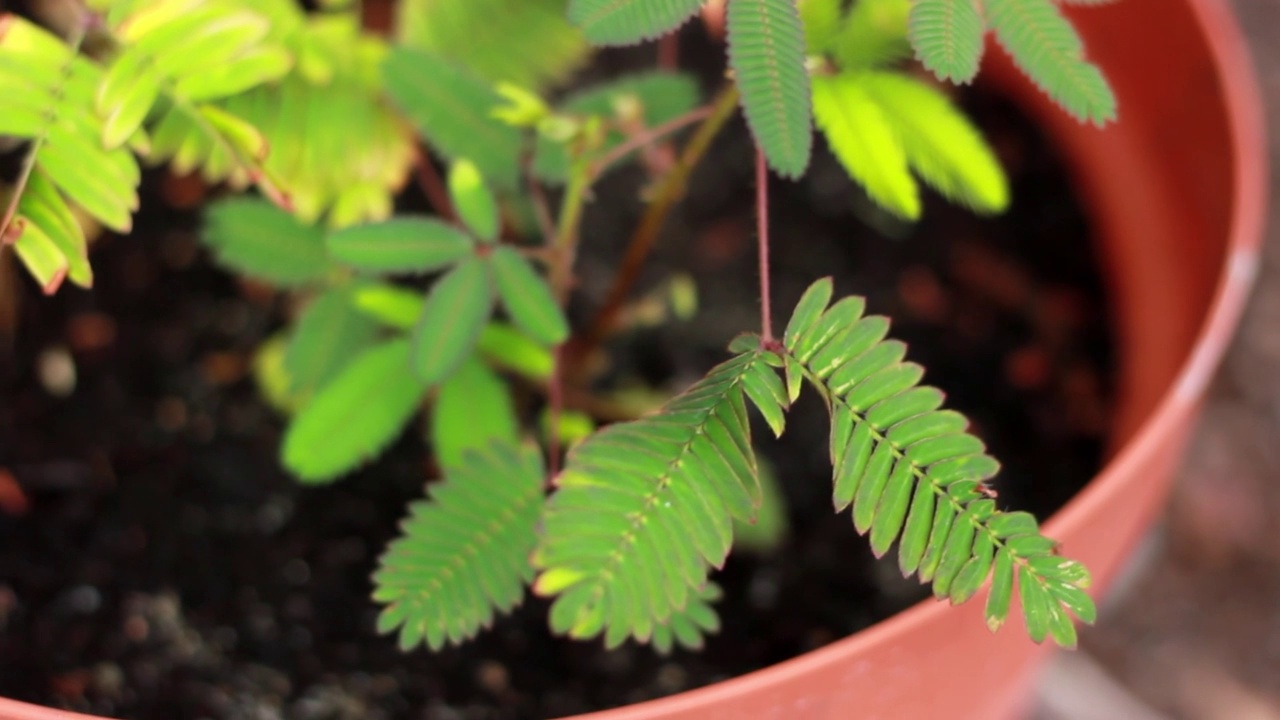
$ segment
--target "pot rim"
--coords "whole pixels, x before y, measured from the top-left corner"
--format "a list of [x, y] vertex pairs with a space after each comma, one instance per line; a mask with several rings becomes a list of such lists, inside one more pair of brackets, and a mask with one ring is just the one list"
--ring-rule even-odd
[[[1045, 523], [1045, 534], [1061, 536], [1085, 525], [1097, 508], [1107, 505], [1117, 493], [1123, 477], [1140, 470], [1141, 458], [1179, 427], [1180, 411], [1199, 402], [1231, 340], [1258, 272], [1268, 190], [1267, 155], [1249, 150], [1266, 147], [1263, 105], [1247, 44], [1228, 3], [1218, 0], [1185, 0], [1204, 32], [1214, 64], [1226, 112], [1236, 191], [1232, 197], [1226, 258], [1211, 304], [1192, 349], [1173, 382], [1135, 432], [1088, 485]], [[719, 698], [737, 696], [742, 688], [765, 681], [775, 685], [802, 676], [840, 656], [851, 656], [952, 610], [947, 604], [926, 599], [886, 620], [823, 647], [763, 669], [669, 697], [574, 717], [585, 720], [627, 720], [713, 706]], [[100, 720], [95, 716], [50, 708], [0, 697], [0, 720]]]

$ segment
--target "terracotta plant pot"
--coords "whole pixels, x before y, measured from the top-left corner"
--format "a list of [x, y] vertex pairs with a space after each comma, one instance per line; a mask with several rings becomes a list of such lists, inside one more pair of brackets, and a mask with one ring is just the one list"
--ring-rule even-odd
[[[993, 47], [984, 73], [1039, 119], [1066, 158], [1092, 220], [1115, 306], [1120, 355], [1118, 411], [1110, 461], [1095, 480], [1047, 523], [1046, 531], [1095, 572], [1097, 592], [1104, 591], [1160, 509], [1205, 388], [1234, 329], [1256, 269], [1264, 211], [1266, 173], [1261, 111], [1243, 41], [1223, 0], [1126, 0], [1073, 13], [1090, 52], [1112, 81], [1120, 99], [1120, 122], [1104, 131], [1079, 126], [1045, 99]], [[982, 596], [959, 609], [928, 601], [867, 630], [800, 657], [748, 675], [669, 698], [586, 716], [593, 720], [752, 718], [1013, 718], [1024, 706], [1047, 649], [1030, 643], [1017, 619], [998, 634], [989, 634], [981, 616]], [[0, 699], [0, 720], [87, 717]]]

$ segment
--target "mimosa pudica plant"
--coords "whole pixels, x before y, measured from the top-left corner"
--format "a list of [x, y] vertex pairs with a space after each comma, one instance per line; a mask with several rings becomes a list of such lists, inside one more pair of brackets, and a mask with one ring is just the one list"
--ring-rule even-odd
[[[815, 280], [775, 335], [769, 289], [767, 176], [798, 179], [809, 166], [815, 125], [851, 178], [888, 212], [910, 221], [922, 215], [921, 182], [978, 213], [998, 213], [1011, 201], [997, 156], [940, 83], [970, 83], [978, 72], [988, 30], [1043, 92], [1080, 120], [1104, 125], [1116, 116], [1114, 96], [1060, 7], [1090, 0], [727, 0], [728, 76], [719, 94], [704, 104], [692, 79], [669, 68], [636, 74], [546, 99], [600, 46], [634, 44], [667, 36], [702, 10], [703, 0], [403, 0], [392, 40], [368, 31], [352, 2], [329, 0], [310, 13], [292, 0], [88, 0], [62, 35], [10, 14], [0, 19], [0, 139], [23, 150], [21, 171], [8, 189], [0, 236], [45, 291], [93, 284], [87, 238], [96, 226], [126, 234], [139, 203], [140, 161], [232, 190], [207, 208], [204, 239], [220, 264], [290, 294], [302, 310], [258, 353], [257, 374], [265, 396], [287, 417], [281, 461], [304, 485], [334, 483], [382, 452], [418, 414], [425, 416], [439, 479], [415, 502], [373, 576], [381, 632], [396, 633], [403, 649], [464, 642], [533, 593], [552, 598], [550, 628], [573, 638], [696, 648], [719, 626], [712, 604], [722, 594], [710, 576], [776, 495], [753, 447], [748, 417], [757, 413], [775, 436], [786, 431], [788, 410], [807, 386], [831, 413], [832, 501], [880, 557], [897, 548], [898, 567], [956, 605], [988, 585], [986, 623], [997, 630], [1010, 614], [1015, 588], [1031, 640], [1075, 646], [1075, 620], [1094, 622], [1088, 570], [1061, 554], [1028, 512], [1001, 509], [988, 483], [1000, 467], [908, 355], [883, 316], [867, 315], [861, 297], [834, 298], [830, 279]], [[727, 359], [688, 389], [639, 417], [566, 402], [566, 372], [616, 327], [635, 272], [712, 138], [741, 108], [755, 141], [761, 297], [761, 328], [734, 339]], [[652, 177], [642, 218], [607, 302], [587, 326], [572, 328], [566, 316], [584, 209], [597, 179], [627, 162], [641, 162]], [[394, 213], [394, 199], [414, 173], [436, 213]], [[515, 409], [513, 383], [535, 386], [547, 399], [536, 418]], [[548, 187], [562, 199], [557, 213], [547, 206]], [[675, 153], [675, 134], [697, 125]]]

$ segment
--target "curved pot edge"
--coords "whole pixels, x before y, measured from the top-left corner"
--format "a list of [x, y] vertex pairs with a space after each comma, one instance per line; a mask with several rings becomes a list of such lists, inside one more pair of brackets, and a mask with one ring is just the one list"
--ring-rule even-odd
[[[1266, 147], [1263, 107], [1248, 47], [1227, 3], [1220, 0], [1187, 0], [1203, 28], [1218, 70], [1233, 145], [1235, 193], [1231, 214], [1227, 261], [1193, 350], [1158, 405], [1141, 424], [1133, 438], [1113, 458], [1092, 482], [1044, 525], [1047, 533], [1055, 536], [1084, 523], [1094, 508], [1107, 504], [1116, 491], [1117, 480], [1138, 462], [1144, 447], [1160, 443], [1163, 436], [1174, 431], [1195, 410], [1232, 337], [1257, 274], [1265, 218], [1268, 182], [1266, 153], [1251, 153], [1247, 149]], [[636, 720], [716, 705], [717, 698], [738, 695], [744, 688], [764, 682], [776, 685], [830, 662], [833, 657], [851, 655], [951, 610], [944, 604], [926, 600], [889, 619], [863, 631], [791, 660], [716, 684], [669, 697], [607, 711], [577, 716], [578, 720]], [[101, 720], [92, 716], [0, 698], [0, 720]]]

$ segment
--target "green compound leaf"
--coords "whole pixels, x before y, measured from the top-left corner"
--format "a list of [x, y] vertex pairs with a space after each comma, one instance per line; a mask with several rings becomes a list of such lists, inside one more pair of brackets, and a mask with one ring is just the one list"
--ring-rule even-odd
[[480, 335], [492, 311], [494, 296], [493, 283], [488, 265], [484, 260], [473, 256], [462, 261], [437, 281], [428, 295], [413, 334], [413, 366], [419, 379], [430, 386], [447, 378], [473, 352]]
[[[581, 32], [565, 18], [565, 0], [406, 0], [398, 5], [397, 35], [404, 45], [429, 51], [469, 69], [478, 76], [492, 83], [505, 82], [536, 89], [558, 84], [587, 59], [590, 49]], [[501, 52], [494, 52], [494, 42], [501, 42]]]
[[293, 329], [284, 353], [282, 368], [288, 381], [285, 391], [290, 396], [307, 396], [328, 383], [351, 361], [371, 345], [377, 337], [378, 325], [373, 319], [355, 307], [351, 290], [344, 288], [329, 290], [316, 297], [304, 310]]
[[910, 219], [919, 219], [921, 212], [921, 201], [918, 187], [909, 170], [908, 157], [899, 135], [880, 106], [862, 85], [862, 74], [845, 73], [838, 75], [817, 76], [813, 80], [814, 115], [818, 126], [826, 137], [834, 154], [854, 180], [864, 187], [872, 199], [895, 214]]
[[676, 29], [695, 15], [706, 0], [569, 0], [568, 13], [569, 19], [583, 30], [588, 40], [594, 44], [607, 46], [630, 45], [655, 38]]
[[729, 61], [741, 93], [743, 108], [754, 137], [772, 168], [782, 176], [795, 179], [803, 174], [809, 163], [812, 141], [811, 93], [809, 76], [805, 64], [805, 38], [794, 0], [735, 0], [728, 5], [727, 24], [729, 43]]
[[500, 225], [500, 219], [496, 201], [474, 164], [467, 160], [459, 160], [452, 165], [448, 178], [448, 188], [451, 199], [463, 224], [482, 241], [489, 242], [496, 240]]
[[502, 99], [490, 85], [434, 54], [410, 48], [398, 47], [391, 49], [381, 67], [387, 92], [433, 149], [452, 160], [466, 158], [473, 162], [487, 180], [500, 190], [513, 190], [519, 186], [522, 143], [520, 130], [491, 116], [494, 109], [504, 104]]
[[666, 655], [677, 645], [689, 650], [698, 651], [704, 646], [704, 635], [717, 633], [720, 628], [720, 621], [710, 604], [723, 598], [723, 590], [713, 582], [708, 582], [701, 590], [689, 599], [688, 605], [682, 610], [674, 612], [667, 622], [655, 625], [651, 642], [652, 646], [659, 654]]
[[397, 339], [376, 346], [366, 351], [348, 365], [313, 397], [290, 422], [283, 441], [282, 454], [284, 465], [306, 484], [319, 484], [331, 482], [375, 457], [397, 437], [418, 408], [426, 389], [426, 384], [417, 379], [411, 370], [409, 341]]
[[940, 408], [944, 397], [937, 389], [918, 386], [923, 370], [904, 360], [905, 345], [883, 337], [889, 326], [883, 318], [861, 316], [865, 302], [842, 300], [818, 316], [812, 306], [830, 297], [829, 281], [817, 281], [802, 298], [784, 339], [783, 363], [801, 364], [806, 379], [826, 398], [832, 417], [830, 448], [836, 509], [852, 504], [854, 525], [858, 533], [869, 534], [873, 551], [880, 556], [898, 541], [900, 566], [905, 576], [917, 572], [923, 582], [932, 582], [934, 595], [958, 604], [971, 599], [995, 570], [986, 610], [987, 623], [994, 631], [1008, 615], [1014, 571], [1018, 573], [1024, 614], [1032, 640], [1039, 642], [1050, 636], [1059, 644], [1070, 648], [1076, 641], [1071, 615], [1090, 623], [1096, 615], [1091, 599], [1081, 590], [1089, 584], [1088, 574], [1076, 562], [1057, 557], [1055, 543], [1041, 535], [1033, 518], [1025, 513], [999, 512], [984, 483], [1000, 469], [977, 438], [967, 433], [963, 416]]
[[465, 233], [436, 219], [423, 216], [401, 216], [377, 223], [352, 226], [328, 234], [326, 244], [332, 257], [358, 270], [375, 273], [400, 274], [423, 274], [440, 270], [474, 255], [474, 243]]
[[519, 439], [519, 423], [508, 385], [481, 361], [474, 357], [463, 362], [451, 376], [441, 384], [431, 411], [431, 437], [433, 452], [438, 464], [447, 469], [461, 465], [468, 451], [480, 450], [494, 441], [504, 441], [514, 445]]
[[[55, 187], [40, 170], [36, 169], [31, 175], [17, 208], [16, 217], [25, 224], [24, 232], [33, 227], [38, 228], [57, 248], [60, 254], [65, 258], [66, 278], [80, 287], [91, 287], [93, 283], [93, 274], [88, 258], [87, 243], [83, 228]], [[48, 283], [42, 282], [42, 287], [49, 288]]]
[[896, 131], [911, 167], [930, 185], [951, 201], [960, 203], [982, 213], [996, 213], [1007, 209], [1010, 200], [1008, 182], [993, 150], [987, 145], [980, 132], [948, 98], [930, 85], [898, 73], [871, 72], [862, 77], [860, 83]]
[[322, 282], [333, 268], [325, 249], [323, 230], [318, 227], [303, 225], [287, 212], [264, 200], [241, 197], [219, 201], [211, 205], [205, 217], [203, 240], [212, 250], [220, 263], [236, 271], [280, 286], [295, 287]]
[[399, 629], [399, 647], [406, 652], [423, 643], [434, 650], [465, 641], [491, 625], [496, 613], [507, 613], [522, 601], [525, 585], [532, 579], [533, 569], [527, 560], [537, 540], [536, 531], [543, 505], [544, 470], [539, 452], [532, 446], [504, 439], [466, 453], [462, 461], [448, 469], [447, 478], [430, 486], [430, 499], [411, 504], [409, 517], [400, 524], [401, 535], [388, 546], [373, 577], [373, 600], [386, 605], [377, 621], [378, 632], [389, 633]]
[[508, 246], [496, 247], [489, 258], [499, 295], [508, 314], [517, 326], [534, 339], [549, 345], [555, 345], [567, 340], [569, 333], [568, 324], [545, 279], [538, 275], [518, 251]]
[[545, 514], [543, 538], [534, 559], [541, 572], [534, 588], [539, 594], [556, 596], [550, 619], [552, 629], [578, 639], [602, 635], [610, 648], [631, 637], [643, 642], [663, 642], [659, 628], [697, 604], [690, 601], [704, 588], [709, 567], [722, 565], [730, 547], [733, 520], [752, 522], [761, 503], [761, 491], [746, 413], [745, 377], [761, 368], [768, 370], [764, 354], [749, 351], [715, 367], [707, 376], [650, 417], [605, 428], [573, 448]]
[[1083, 43], [1073, 27], [1052, 0], [985, 0], [989, 21], [999, 41], [1010, 53], [1018, 65], [1049, 97], [1082, 122], [1088, 121], [1100, 127], [1116, 118], [1116, 99], [1100, 69], [1084, 59]]
[[918, 58], [926, 68], [932, 71], [941, 79], [963, 84], [971, 82], [978, 71], [984, 48], [985, 25], [976, 0], [916, 0], [910, 11], [908, 30], [910, 39]]

